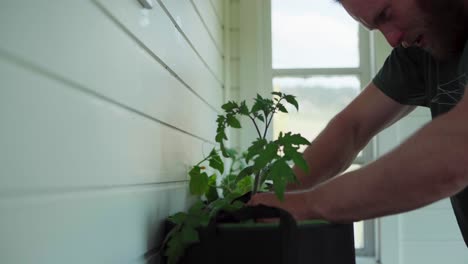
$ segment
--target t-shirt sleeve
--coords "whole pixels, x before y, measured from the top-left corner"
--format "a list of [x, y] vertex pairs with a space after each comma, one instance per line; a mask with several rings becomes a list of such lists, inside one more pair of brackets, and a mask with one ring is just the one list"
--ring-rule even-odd
[[386, 60], [383, 66], [373, 79], [373, 83], [385, 94], [394, 100], [402, 104], [409, 105], [427, 106], [426, 93], [426, 89], [424, 71], [425, 64], [424, 56], [426, 56], [425, 52], [421, 49], [414, 47], [405, 48], [401, 47], [394, 48], [392, 52]]
[[459, 66], [458, 70], [460, 74], [465, 76], [465, 78], [468, 78], [468, 40], [465, 44], [465, 46], [462, 55], [460, 59]]

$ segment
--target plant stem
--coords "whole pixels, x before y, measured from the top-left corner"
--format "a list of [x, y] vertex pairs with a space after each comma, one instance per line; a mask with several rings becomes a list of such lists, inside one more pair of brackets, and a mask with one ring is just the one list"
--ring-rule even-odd
[[208, 155], [208, 156], [198, 163], [196, 166], [199, 166], [204, 162], [210, 158], [211, 158], [211, 155]]
[[252, 195], [255, 195], [258, 191], [259, 184], [260, 178], [260, 172], [258, 172], [255, 176], [254, 184], [253, 189]]
[[[282, 99], [282, 97], [276, 104], [276, 105], [271, 115], [269, 120], [266, 123], [264, 135], [264, 138], [266, 138], [266, 134], [271, 123], [275, 113], [278, 109], [278, 106]], [[266, 122], [267, 121], [267, 117], [265, 117]]]
[[235, 157], [233, 158], [232, 159], [232, 160], [229, 171], [229, 174], [232, 174], [233, 168], [236, 161]]
[[[268, 115], [265, 114], [264, 116], [265, 118], [265, 127], [263, 137], [264, 140], [266, 137], [266, 136], [269, 126], [269, 122], [267, 122], [268, 120]], [[274, 111], [271, 115], [271, 119], [273, 117], [274, 113]]]
[[248, 116], [251, 120], [253, 123], [260, 138], [262, 138], [262, 136], [257, 124], [256, 123], [254, 119], [254, 118], [249, 115]]

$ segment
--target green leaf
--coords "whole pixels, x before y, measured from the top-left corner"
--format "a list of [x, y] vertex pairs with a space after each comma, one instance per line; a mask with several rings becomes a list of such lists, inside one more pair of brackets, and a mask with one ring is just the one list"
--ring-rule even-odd
[[224, 209], [229, 203], [229, 201], [225, 199], [219, 199], [210, 204], [211, 210], [210, 214], [210, 218], [216, 216], [219, 211]]
[[218, 117], [216, 121], [218, 124], [218, 125], [224, 123], [226, 119], [223, 115], [218, 115]]
[[272, 92], [273, 95], [280, 96], [280, 98], [283, 94], [284, 93], [278, 92]]
[[261, 115], [257, 115], [256, 118], [263, 122], [265, 122], [265, 120], [263, 116]]
[[236, 105], [238, 104], [232, 101], [229, 101], [229, 102], [223, 105], [222, 104], [222, 109], [226, 111], [226, 112], [230, 112], [239, 107], [240, 106]]
[[217, 182], [217, 178], [216, 174], [213, 174], [213, 175], [209, 177], [208, 184], [209, 185], [208, 190], [205, 195], [207, 199], [208, 203], [210, 203], [219, 198], [219, 197], [216, 186]]
[[270, 178], [273, 182], [274, 191], [280, 201], [284, 201], [284, 193], [288, 182], [293, 182], [295, 178], [294, 173], [290, 166], [289, 166], [284, 158], [277, 160], [271, 167], [270, 174]]
[[296, 109], [299, 110], [299, 106], [297, 100], [296, 101], [295, 96], [291, 95], [285, 95], [284, 98], [287, 102], [295, 106]]
[[302, 153], [298, 152], [296, 148], [289, 146], [285, 146], [284, 149], [285, 157], [292, 159], [295, 165], [302, 169], [304, 172], [308, 172], [308, 165], [306, 161], [303, 157]]
[[222, 174], [224, 173], [224, 163], [221, 158], [218, 154], [215, 149], [213, 149], [210, 154], [211, 157], [209, 159], [209, 166], [217, 170]]
[[240, 172], [236, 178], [236, 183], [240, 181], [246, 177], [251, 175], [253, 174], [255, 170], [254, 166], [249, 166], [245, 168]]
[[187, 216], [187, 214], [183, 212], [178, 212], [180, 213], [177, 213], [169, 217], [168, 216], [168, 220], [176, 224], [182, 224], [185, 220]]
[[240, 193], [235, 192], [231, 193], [224, 198], [227, 202], [229, 204], [230, 204], [238, 198], [242, 196], [242, 194]]
[[197, 231], [193, 227], [186, 225], [184, 225], [181, 231], [181, 236], [183, 243], [190, 244], [196, 243], [199, 242], [199, 236]]
[[223, 196], [225, 197], [230, 194], [229, 193], [236, 188], [236, 179], [237, 175], [233, 174], [230, 174], [228, 175], [222, 179], [221, 184], [223, 192]]
[[199, 215], [205, 212], [203, 210], [205, 206], [205, 204], [200, 200], [199, 200], [193, 204], [192, 205], [189, 209], [188, 212], [190, 216], [197, 215]]
[[223, 141], [221, 141], [219, 142], [220, 146], [220, 149], [222, 153], [223, 157], [228, 158], [230, 157], [226, 149]]
[[237, 210], [241, 209], [244, 205], [245, 204], [240, 201], [235, 201], [231, 204], [232, 208], [235, 208], [233, 209]]
[[263, 109], [263, 105], [262, 101], [256, 100], [256, 101], [253, 106], [251, 110], [252, 113], [254, 113], [262, 110]]
[[285, 105], [279, 104], [277, 106], [279, 110], [280, 111], [284, 113], [288, 113], [287, 109], [283, 106]]
[[189, 173], [190, 177], [190, 184], [189, 182], [190, 192], [194, 195], [203, 195], [208, 189], [208, 175], [204, 172], [202, 173], [200, 168], [199, 166], [195, 166]]
[[229, 149], [226, 149], [226, 153], [227, 152], [229, 157], [231, 158], [235, 158], [238, 154], [238, 153], [235, 149], [231, 148], [227, 148]]
[[219, 143], [223, 141], [223, 140], [227, 140], [227, 137], [224, 131], [217, 133], [216, 138], [215, 136], [215, 141]]
[[175, 233], [174, 233], [170, 239], [168, 241], [165, 248], [164, 255], [168, 257], [168, 264], [177, 264], [177, 263], [184, 253], [187, 246], [183, 241], [182, 236], [180, 231]]
[[229, 212], [233, 212], [238, 210], [244, 206], [244, 204], [243, 203], [239, 201], [235, 201], [235, 202], [227, 204], [228, 205], [224, 206], [222, 210]]
[[205, 212], [201, 215], [200, 216], [199, 220], [200, 226], [204, 226], [208, 225], [211, 219], [209, 216], [208, 212]]
[[251, 146], [249, 147], [245, 158], [246, 158], [246, 162], [248, 162], [255, 156], [262, 152], [267, 142], [265, 139], [262, 139], [258, 138], [257, 140], [253, 142]]
[[287, 132], [282, 138], [278, 139], [278, 143], [284, 145], [291, 145], [289, 144], [296, 145], [310, 145], [310, 142], [299, 134], [292, 134], [291, 132]]
[[243, 195], [245, 194], [253, 189], [253, 182], [252, 177], [244, 177], [244, 178], [237, 182], [237, 185], [235, 190], [234, 193], [240, 193], [238, 194]]
[[243, 101], [243, 103], [242, 101], [239, 109], [239, 113], [243, 115], [249, 115], [249, 110], [247, 106], [245, 101]]
[[264, 99], [264, 98], [257, 94], [257, 97], [251, 111], [253, 113], [260, 111], [264, 112], [265, 115], [268, 115], [269, 110], [273, 104], [273, 101], [268, 99]]
[[227, 121], [228, 125], [234, 128], [241, 128], [241, 125], [238, 119], [233, 116], [235, 115], [227, 115]]
[[279, 179], [277, 179], [275, 183], [274, 181], [273, 188], [274, 192], [277, 197], [280, 201], [284, 201], [284, 195], [287, 185], [287, 181], [281, 178]]
[[254, 165], [256, 169], [260, 169], [264, 168], [267, 164], [274, 160], [277, 156], [279, 145], [274, 142], [270, 142], [255, 160], [255, 161]]
[[194, 166], [189, 172], [190, 177], [194, 177], [200, 174], [201, 172], [201, 167], [199, 166]]
[[274, 104], [273, 100], [269, 99], [264, 99], [264, 110], [263, 108], [264, 114], [265, 116], [269, 116], [270, 113], [274, 111], [275, 107], [275, 102]]

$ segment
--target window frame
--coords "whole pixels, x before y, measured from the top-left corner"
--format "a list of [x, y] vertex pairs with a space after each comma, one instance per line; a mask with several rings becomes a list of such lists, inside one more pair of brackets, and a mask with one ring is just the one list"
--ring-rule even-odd
[[[361, 85], [361, 91], [371, 80], [371, 76], [375, 75], [375, 65], [373, 56], [374, 52], [373, 43], [372, 32], [370, 32], [359, 24], [358, 34], [359, 48], [359, 66], [355, 67], [335, 68], [331, 67], [323, 68], [273, 68], [271, 63], [272, 75], [271, 80], [278, 77], [288, 77], [305, 78], [317, 76], [355, 75], [360, 81]], [[356, 257], [377, 257], [376, 220], [366, 220], [364, 223], [364, 248], [360, 249], [356, 249]], [[352, 163], [363, 166], [374, 159], [376, 151], [376, 143], [374, 139], [363, 149], [363, 154]], [[270, 46], [272, 46], [272, 17], [271, 0], [268, 0], [268, 7], [265, 16], [265, 22], [270, 24], [266, 28], [270, 29], [269, 31]], [[270, 56], [270, 61], [272, 61], [273, 50], [270, 50], [270, 53], [266, 56]]]

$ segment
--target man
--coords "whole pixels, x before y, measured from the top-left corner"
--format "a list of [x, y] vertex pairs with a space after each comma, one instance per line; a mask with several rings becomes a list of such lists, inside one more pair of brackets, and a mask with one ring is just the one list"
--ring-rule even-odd
[[[380, 30], [394, 49], [382, 68], [373, 80], [354, 101], [335, 117], [306, 150], [304, 154], [311, 172], [305, 175], [299, 168], [294, 168], [302, 185], [291, 187], [283, 202], [279, 202], [272, 194], [259, 194], [253, 197], [249, 204], [263, 204], [281, 207], [291, 212], [296, 219], [325, 219], [335, 222], [349, 222], [399, 213], [415, 209], [450, 196], [456, 217], [467, 246], [468, 240], [468, 96], [463, 96], [468, 77], [468, 47], [467, 40], [468, 0], [340, 0], [343, 6], [351, 16], [368, 28]], [[336, 176], [344, 171], [373, 136], [410, 112], [416, 105], [429, 107], [434, 119], [394, 150], [364, 167], [355, 171]]]

